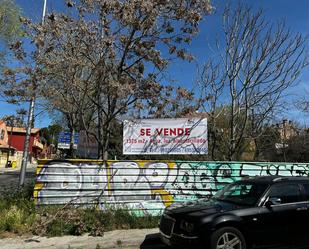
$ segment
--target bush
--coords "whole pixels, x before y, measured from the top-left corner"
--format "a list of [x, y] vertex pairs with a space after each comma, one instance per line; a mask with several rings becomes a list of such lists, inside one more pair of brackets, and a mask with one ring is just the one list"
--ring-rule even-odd
[[18, 234], [22, 234], [30, 232], [35, 235], [48, 236], [79, 235], [86, 233], [95, 236], [102, 236], [105, 231], [120, 229], [153, 228], [157, 226], [160, 217], [149, 216], [139, 217], [133, 214], [129, 210], [123, 209], [114, 209], [110, 208], [103, 211], [96, 208], [78, 208], [72, 205], [58, 206], [43, 206], [35, 207], [32, 196], [34, 184], [26, 185], [22, 190], [8, 191], [0, 196], [0, 235], [6, 232], [10, 232]]
[[0, 198], [0, 233], [7, 232], [11, 232], [21, 234], [29, 231], [34, 223], [36, 215], [35, 212], [35, 206], [32, 199], [32, 194], [34, 183], [33, 183], [20, 190], [12, 190], [1, 193]]
[[53, 236], [74, 235], [80, 235], [86, 233], [88, 233], [93, 236], [103, 236], [104, 232], [117, 229], [153, 228], [157, 226], [160, 217], [147, 216], [143, 217], [138, 217], [130, 213], [129, 210], [122, 209], [112, 210], [112, 209], [104, 211], [92, 208], [80, 209], [72, 206], [62, 207], [57, 207], [44, 207], [38, 209], [38, 217], [33, 226], [32, 232], [37, 235]]

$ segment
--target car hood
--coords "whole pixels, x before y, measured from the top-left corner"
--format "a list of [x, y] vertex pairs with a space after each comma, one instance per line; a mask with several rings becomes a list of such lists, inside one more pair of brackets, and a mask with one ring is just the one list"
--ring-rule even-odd
[[198, 212], [202, 213], [206, 215], [210, 215], [215, 213], [229, 211], [237, 209], [241, 208], [240, 207], [240, 206], [228, 202], [215, 200], [213, 199], [208, 199], [210, 200], [205, 200], [193, 202], [187, 202], [180, 204], [174, 204], [167, 208], [167, 212], [176, 215], [182, 215], [191, 213]]

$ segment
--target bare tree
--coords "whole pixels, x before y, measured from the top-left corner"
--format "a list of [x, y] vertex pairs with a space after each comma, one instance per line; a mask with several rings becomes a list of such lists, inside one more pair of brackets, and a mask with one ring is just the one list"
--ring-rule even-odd
[[303, 95], [303, 96], [307, 96], [305, 97], [300, 97], [298, 101], [297, 100], [295, 105], [296, 107], [297, 108], [307, 114], [309, 114], [309, 104], [308, 93], [309, 95], [308, 91], [305, 91]]
[[[0, 6], [0, 41], [2, 45], [7, 45], [22, 35], [22, 33], [21, 24], [19, 20], [19, 16], [21, 15], [21, 11], [20, 9], [16, 4], [14, 0], [2, 0]], [[7, 56], [5, 49], [3, 52], [3, 46], [1, 46], [0, 57], [0, 66], [3, 66], [5, 57]]]
[[[55, 107], [64, 112], [64, 106], [71, 107], [77, 112], [81, 127], [96, 137], [99, 147], [99, 155], [106, 160], [110, 136], [110, 127], [113, 121], [120, 115], [125, 114], [131, 108], [140, 108], [142, 112], [146, 104], [153, 103], [162, 96], [162, 92], [169, 91], [169, 87], [162, 86], [158, 77], [167, 67], [171, 59], [176, 58], [191, 60], [192, 56], [185, 50], [183, 44], [190, 43], [192, 38], [198, 31], [198, 25], [204, 15], [209, 13], [211, 8], [208, 0], [188, 0], [180, 1], [140, 0], [128, 1], [88, 0], [75, 3], [71, 1], [67, 4], [71, 14], [51, 13], [43, 25], [30, 25], [31, 32], [33, 33], [34, 41], [38, 48], [35, 59], [42, 70], [35, 75], [44, 78], [46, 84], [41, 84], [38, 90], [46, 99], [61, 99], [61, 101], [53, 101]], [[96, 124], [96, 131], [89, 126], [89, 119], [85, 120], [84, 109], [86, 105], [90, 105], [93, 116], [90, 115], [91, 122]]]
[[[207, 61], [198, 71], [198, 83], [201, 88], [201, 93], [200, 102], [205, 110], [208, 114], [208, 135], [209, 139], [210, 157], [214, 160], [218, 159], [216, 154], [222, 155], [226, 155], [225, 149], [219, 146], [218, 147], [218, 142], [225, 139], [222, 138], [223, 134], [224, 133], [220, 131], [224, 128], [228, 128], [221, 124], [226, 119], [225, 110], [224, 106], [219, 106], [218, 102], [220, 98], [223, 93], [223, 89], [225, 84], [224, 80], [218, 78], [222, 76], [220, 76], [220, 65], [212, 61]], [[219, 158], [225, 160], [226, 158], [222, 157], [224, 158]], [[222, 122], [219, 122], [220, 118]], [[225, 143], [219, 143], [222, 145]]]
[[199, 84], [203, 92], [204, 108], [210, 114], [211, 134], [215, 148], [219, 125], [217, 121], [219, 114], [220, 106], [225, 105], [228, 109], [228, 130], [223, 131], [228, 135], [224, 143], [228, 145], [227, 154], [227, 159], [232, 160], [238, 159], [246, 139], [254, 139], [258, 134], [259, 127], [267, 120], [280, 104], [285, 90], [295, 83], [301, 71], [305, 67], [304, 49], [305, 38], [300, 34], [294, 35], [283, 22], [272, 24], [265, 20], [262, 9], [255, 13], [247, 6], [240, 4], [235, 8], [229, 5], [225, 8], [222, 18], [224, 41], [222, 47], [217, 40], [216, 48], [219, 55], [217, 59], [211, 59], [202, 67], [199, 79]]

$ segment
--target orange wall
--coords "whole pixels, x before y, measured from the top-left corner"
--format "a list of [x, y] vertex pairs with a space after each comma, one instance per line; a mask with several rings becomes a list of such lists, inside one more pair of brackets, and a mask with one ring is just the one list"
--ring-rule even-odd
[[[8, 145], [8, 136], [6, 124], [2, 121], [0, 121], [0, 145]], [[3, 134], [3, 139], [1, 135]]]

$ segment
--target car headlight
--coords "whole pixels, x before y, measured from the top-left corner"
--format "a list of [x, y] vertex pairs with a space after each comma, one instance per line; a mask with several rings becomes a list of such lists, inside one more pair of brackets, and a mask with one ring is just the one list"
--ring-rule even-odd
[[185, 231], [190, 233], [191, 232], [192, 232], [194, 228], [194, 224], [186, 221], [185, 220], [181, 220], [180, 224], [180, 228]]

